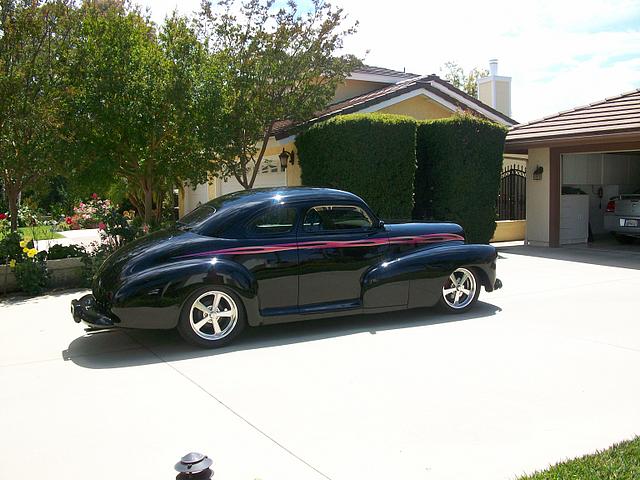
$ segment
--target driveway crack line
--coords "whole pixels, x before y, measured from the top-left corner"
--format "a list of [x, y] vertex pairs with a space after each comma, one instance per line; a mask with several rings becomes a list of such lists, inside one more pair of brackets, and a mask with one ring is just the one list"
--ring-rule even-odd
[[132, 337], [127, 333], [128, 336], [136, 343], [148, 351], [162, 362], [195, 386], [223, 407], [232, 414], [241, 420], [257, 432], [297, 460], [305, 465], [323, 477], [328, 480], [333, 480], [329, 476], [324, 473], [281, 443], [235, 410], [217, 397], [193, 379], [176, 367], [170, 362], [165, 360], [151, 348]]

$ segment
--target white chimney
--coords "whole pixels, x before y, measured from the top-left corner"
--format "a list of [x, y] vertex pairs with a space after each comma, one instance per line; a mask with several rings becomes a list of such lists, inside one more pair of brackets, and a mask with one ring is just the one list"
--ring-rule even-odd
[[493, 59], [489, 60], [489, 65], [490, 75], [493, 76], [497, 76], [498, 64], [498, 59]]
[[478, 96], [479, 100], [506, 115], [511, 117], [511, 77], [498, 76], [498, 59], [491, 59], [489, 62], [489, 76], [478, 79]]

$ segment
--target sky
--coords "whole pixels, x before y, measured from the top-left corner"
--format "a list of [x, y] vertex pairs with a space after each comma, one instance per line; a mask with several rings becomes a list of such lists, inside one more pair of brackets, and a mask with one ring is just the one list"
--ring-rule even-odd
[[[476, 67], [488, 68], [488, 59], [499, 59], [498, 74], [512, 77], [512, 117], [521, 123], [640, 88], [640, 0], [489, 0], [485, 1], [471, 0], [444, 1], [420, 0], [333, 0], [334, 4], [342, 7], [347, 15], [347, 22], [359, 22], [358, 32], [346, 41], [344, 51], [358, 55], [367, 64], [421, 74], [440, 73], [441, 66], [448, 61], [455, 61], [467, 70]], [[176, 7], [180, 13], [189, 14], [198, 9], [200, 0], [137, 0], [141, 5], [150, 7], [154, 20], [159, 21]], [[309, 0], [301, 0], [302, 6]]]

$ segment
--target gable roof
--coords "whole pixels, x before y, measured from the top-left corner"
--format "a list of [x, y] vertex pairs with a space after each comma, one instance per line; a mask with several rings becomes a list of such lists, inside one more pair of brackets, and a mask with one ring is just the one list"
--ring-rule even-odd
[[589, 104], [564, 111], [533, 121], [514, 126], [509, 132], [506, 139], [506, 144], [513, 147], [525, 145], [547, 144], [551, 142], [561, 142], [561, 140], [612, 136], [613, 135], [640, 134], [640, 88], [626, 93]]
[[460, 90], [436, 75], [432, 74], [425, 76], [417, 76], [330, 105], [322, 111], [316, 113], [314, 117], [304, 122], [280, 121], [274, 125], [274, 137], [279, 140], [293, 134], [296, 130], [330, 118], [339, 115], [360, 112], [364, 113], [379, 110], [391, 104], [400, 102], [412, 96], [424, 95], [441, 104], [452, 111], [461, 110], [472, 111], [488, 119], [510, 126], [515, 125], [516, 121]]

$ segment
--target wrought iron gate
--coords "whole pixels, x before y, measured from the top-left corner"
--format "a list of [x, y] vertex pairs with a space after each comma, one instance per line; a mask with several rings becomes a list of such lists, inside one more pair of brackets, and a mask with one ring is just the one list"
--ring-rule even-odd
[[522, 166], [514, 165], [502, 169], [499, 193], [496, 205], [497, 215], [497, 220], [522, 220], [526, 218], [526, 168]]

